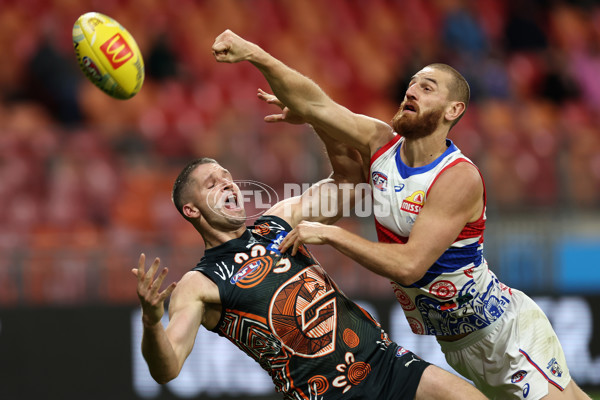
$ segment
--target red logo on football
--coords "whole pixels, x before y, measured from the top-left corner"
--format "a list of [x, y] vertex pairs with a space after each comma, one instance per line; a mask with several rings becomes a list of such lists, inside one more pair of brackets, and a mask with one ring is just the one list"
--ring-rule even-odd
[[124, 38], [118, 33], [117, 33], [100, 46], [100, 48], [114, 69], [116, 70], [126, 62], [133, 57], [134, 53], [133, 52]]

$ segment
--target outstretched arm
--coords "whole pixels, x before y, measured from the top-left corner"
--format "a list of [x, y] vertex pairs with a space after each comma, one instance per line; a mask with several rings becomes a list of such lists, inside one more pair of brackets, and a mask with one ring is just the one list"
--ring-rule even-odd
[[346, 108], [336, 103], [313, 81], [279, 61], [257, 45], [245, 40], [228, 29], [216, 38], [213, 48], [213, 53], [217, 61], [231, 63], [249, 61], [261, 71], [276, 96], [291, 110], [299, 115], [316, 129], [320, 129], [330, 137], [348, 144], [358, 149], [363, 156], [368, 158], [380, 147], [391, 140], [393, 136], [392, 128], [383, 122], [366, 116], [353, 113]]
[[[354, 206], [357, 193], [356, 185], [365, 181], [362, 169], [362, 158], [359, 152], [349, 145], [339, 142], [324, 134], [321, 128], [313, 128], [323, 142], [332, 167], [333, 173], [329, 178], [323, 180], [312, 186], [302, 195], [283, 200], [268, 211], [268, 215], [276, 215], [282, 217], [294, 228], [301, 220], [316, 221], [328, 224], [334, 223], [345, 213], [349, 213]], [[283, 111], [277, 116], [278, 120], [294, 124], [304, 124], [305, 120], [300, 116], [284, 106], [278, 98], [259, 89], [258, 97], [267, 103], [277, 105]]]
[[328, 244], [373, 272], [404, 285], [410, 285], [421, 279], [431, 266], [456, 239], [465, 225], [470, 221], [474, 221], [481, 215], [483, 206], [483, 186], [479, 174], [474, 167], [467, 163], [461, 163], [447, 170], [433, 186], [405, 244], [377, 243], [363, 238], [339, 227], [327, 226], [317, 223], [303, 222], [287, 235], [279, 247], [282, 253], [291, 248], [293, 256], [300, 244]]
[[[159, 383], [163, 384], [175, 378], [180, 372], [184, 362], [193, 348], [193, 344], [204, 315], [204, 303], [198, 299], [198, 285], [192, 280], [202, 274], [186, 275], [178, 284], [172, 283], [164, 291], [159, 292], [160, 287], [168, 271], [165, 267], [156, 278], [154, 277], [159, 267], [160, 261], [157, 257], [147, 271], [145, 271], [145, 255], [141, 254], [138, 264], [138, 268], [131, 271], [137, 276], [137, 291], [142, 307], [143, 336], [142, 341], [142, 353], [148, 365], [152, 377]], [[164, 313], [164, 301], [173, 291], [173, 295], [169, 306], [170, 322], [165, 330], [161, 321]]]

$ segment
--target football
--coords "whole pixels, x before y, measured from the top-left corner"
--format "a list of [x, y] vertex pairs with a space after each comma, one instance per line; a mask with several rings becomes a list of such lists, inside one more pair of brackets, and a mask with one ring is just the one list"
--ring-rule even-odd
[[97, 12], [89, 12], [79, 17], [75, 23], [72, 31], [74, 50], [80, 67], [88, 79], [106, 93], [111, 96], [118, 99], [129, 99], [141, 90], [145, 75], [143, 58], [137, 44], [131, 34], [122, 26], [112, 18]]

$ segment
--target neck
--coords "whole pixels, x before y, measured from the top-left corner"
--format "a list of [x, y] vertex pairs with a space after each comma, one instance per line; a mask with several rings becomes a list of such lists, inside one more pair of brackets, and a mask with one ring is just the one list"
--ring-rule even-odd
[[446, 139], [446, 134], [440, 134], [434, 133], [434, 134], [418, 139], [407, 139], [406, 137], [401, 149], [401, 159], [408, 167], [421, 167], [430, 164], [447, 150]]
[[205, 243], [205, 249], [207, 249], [218, 246], [231, 240], [241, 237], [246, 229], [245, 225], [231, 231], [220, 231], [215, 229], [211, 227], [207, 229], [197, 228], [197, 230], [201, 235]]

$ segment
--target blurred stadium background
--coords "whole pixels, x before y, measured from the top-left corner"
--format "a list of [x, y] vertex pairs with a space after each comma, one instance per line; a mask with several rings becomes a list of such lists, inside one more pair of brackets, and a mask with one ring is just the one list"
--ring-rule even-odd
[[[466, 115], [449, 135], [482, 170], [488, 189], [488, 224], [485, 255], [502, 282], [530, 293], [548, 313], [563, 343], [573, 376], [585, 389], [600, 391], [600, 72], [600, 5], [597, 1], [537, 0], [368, 0], [177, 0], [0, 0], [0, 199], [0, 399], [86, 399], [275, 398], [268, 376], [227, 342], [204, 331], [181, 377], [162, 388], [152, 382], [139, 353], [140, 328], [135, 283], [130, 271], [142, 251], [150, 257], [160, 256], [174, 281], [196, 264], [204, 251], [198, 236], [170, 204], [170, 187], [183, 164], [198, 156], [214, 157], [231, 170], [235, 179], [252, 179], [282, 190], [284, 183], [312, 183], [330, 172], [319, 143], [306, 127], [264, 124], [262, 117], [274, 110], [256, 100], [257, 88], [269, 89], [261, 75], [251, 65], [217, 65], [210, 52], [215, 36], [228, 28], [255, 42], [321, 85], [334, 99], [356, 111], [389, 121], [403, 96], [408, 78], [427, 63], [441, 61], [453, 65], [465, 75], [472, 86], [472, 102]], [[147, 75], [142, 91], [129, 101], [112, 100], [86, 80], [75, 62], [70, 31], [78, 16], [89, 11], [99, 11], [116, 19], [134, 35], [144, 55]], [[375, 313], [395, 340], [433, 362], [445, 364], [435, 343], [409, 333], [387, 282], [326, 248], [312, 249], [343, 290]], [[339, 223], [374, 239], [371, 218], [348, 218]]]

